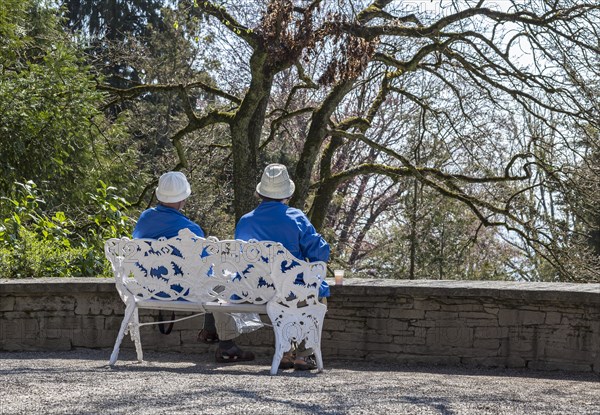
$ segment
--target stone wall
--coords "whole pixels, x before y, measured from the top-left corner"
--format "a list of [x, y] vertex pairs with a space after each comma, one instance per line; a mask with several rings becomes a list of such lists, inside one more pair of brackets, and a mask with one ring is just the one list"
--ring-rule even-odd
[[[548, 370], [593, 371], [600, 374], [600, 284], [518, 283], [498, 282], [376, 280], [347, 280], [345, 286], [333, 286], [324, 327], [322, 346], [324, 360], [341, 358], [399, 362], [476, 365], [498, 367], [515, 367]], [[116, 292], [113, 281], [98, 279], [0, 280], [0, 351], [40, 350], [70, 350], [74, 348], [112, 348], [125, 309]], [[175, 323], [172, 334], [162, 335], [156, 325], [141, 327], [143, 350], [175, 351], [189, 353], [205, 353], [214, 348], [196, 343], [196, 334], [202, 323], [202, 316]], [[257, 332], [242, 336], [239, 342], [261, 355], [271, 355], [273, 348], [273, 333], [266, 328]], [[140, 316], [142, 322], [154, 321], [157, 312], [143, 311]], [[134, 348], [128, 336], [123, 342], [122, 350]]]

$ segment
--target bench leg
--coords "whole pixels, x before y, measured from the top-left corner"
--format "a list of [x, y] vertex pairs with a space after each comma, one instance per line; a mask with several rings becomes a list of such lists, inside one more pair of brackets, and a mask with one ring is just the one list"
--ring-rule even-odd
[[323, 364], [321, 348], [322, 332], [324, 321], [325, 314], [327, 310], [327, 306], [321, 303], [317, 305], [317, 311], [315, 311], [315, 319], [316, 331], [317, 339], [313, 348], [314, 353], [317, 365], [317, 372], [320, 373], [323, 371]]
[[317, 368], [320, 373], [323, 369], [323, 364], [320, 345], [321, 337], [321, 330], [326, 310], [326, 306], [322, 304], [317, 304], [311, 307], [293, 308], [283, 306], [276, 303], [267, 303], [267, 311], [272, 323], [275, 336], [275, 353], [273, 359], [271, 370], [272, 375], [276, 374], [283, 354], [290, 349], [293, 340], [298, 344], [305, 340], [305, 346], [312, 349], [317, 361]]
[[274, 324], [273, 326], [275, 338], [275, 352], [273, 357], [272, 364], [270, 372], [271, 375], [276, 375], [278, 371], [279, 365], [285, 351], [289, 350], [290, 346], [288, 343], [287, 350], [284, 343], [286, 339], [282, 338], [284, 337], [282, 331]]
[[137, 357], [138, 362], [143, 362], [143, 353], [141, 343], [138, 308], [136, 306], [133, 315], [130, 330], [131, 339], [134, 341]]
[[316, 360], [317, 368], [317, 372], [320, 373], [323, 371], [323, 364], [321, 348], [321, 338], [322, 326], [323, 322], [322, 319], [319, 323], [319, 326], [317, 331], [318, 333], [318, 338], [316, 342], [315, 346], [313, 346], [313, 352]]
[[134, 302], [131, 302], [127, 304], [124, 317], [121, 326], [109, 361], [109, 365], [113, 366], [117, 362], [121, 342], [128, 329], [129, 322], [134, 313], [137, 309]]

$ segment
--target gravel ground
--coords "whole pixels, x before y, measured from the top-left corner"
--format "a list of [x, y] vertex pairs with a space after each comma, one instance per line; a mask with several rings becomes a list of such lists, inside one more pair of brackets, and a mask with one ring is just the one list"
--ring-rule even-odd
[[245, 414], [530, 414], [600, 414], [600, 376], [593, 374], [570, 374], [536, 371], [427, 366], [389, 365], [344, 361], [326, 361], [323, 374], [285, 371], [274, 377], [269, 375], [270, 362], [263, 358], [255, 362], [233, 365], [216, 365], [208, 355], [188, 355], [164, 353], [146, 353], [144, 364], [135, 363], [133, 351], [123, 350], [116, 367], [112, 369], [106, 365], [110, 350], [76, 350], [69, 352], [38, 352], [0, 353], [0, 414], [222, 414], [226, 415]]

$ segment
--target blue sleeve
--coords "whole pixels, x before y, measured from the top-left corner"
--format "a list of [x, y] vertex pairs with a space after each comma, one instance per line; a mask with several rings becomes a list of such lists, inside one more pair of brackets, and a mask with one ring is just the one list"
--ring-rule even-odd
[[330, 246], [316, 230], [312, 224], [307, 220], [309, 219], [304, 217], [305, 221], [304, 225], [305, 227], [300, 236], [300, 246], [303, 257], [312, 262], [317, 261], [327, 262], [329, 260], [330, 252]]
[[[307, 258], [310, 262], [319, 261], [328, 262], [330, 255], [330, 246], [316, 230], [313, 225], [309, 222], [308, 218], [304, 217], [305, 227], [300, 238], [300, 244], [302, 252], [304, 258]], [[324, 279], [319, 288], [319, 297], [330, 297], [330, 289], [328, 284]]]
[[319, 297], [323, 297], [328, 298], [330, 297], [330, 289], [328, 283], [324, 280], [323, 280], [319, 288]]

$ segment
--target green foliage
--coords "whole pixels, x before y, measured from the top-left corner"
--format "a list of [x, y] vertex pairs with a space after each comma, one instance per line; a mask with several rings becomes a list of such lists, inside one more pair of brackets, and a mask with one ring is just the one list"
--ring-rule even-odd
[[43, 240], [39, 239], [36, 233], [20, 226], [15, 239], [15, 244], [11, 246], [3, 245], [0, 249], [0, 268], [3, 274], [2, 278], [63, 277], [97, 276], [96, 267], [89, 267], [90, 263], [94, 263], [96, 255], [91, 248], [80, 248], [66, 247], [59, 242]]
[[129, 203], [124, 198], [117, 194], [117, 188], [109, 186], [102, 181], [100, 181], [95, 194], [89, 194], [89, 199], [91, 203], [87, 208], [88, 212], [87, 217], [89, 233], [82, 239], [88, 243], [93, 242], [97, 248], [102, 249], [105, 239], [131, 235], [133, 222], [125, 213], [129, 207]]
[[84, 61], [82, 49], [62, 27], [58, 10], [42, 0], [7, 0], [0, 7], [0, 191], [0, 263], [4, 277], [85, 276], [107, 275], [107, 266], [103, 253], [104, 239], [130, 234], [132, 223], [124, 213], [129, 206], [124, 197], [137, 188], [143, 177], [137, 165], [138, 154], [124, 144], [129, 134], [123, 126], [127, 114], [109, 119], [100, 110], [105, 101], [105, 94], [95, 89], [98, 80]]
[[79, 52], [61, 27], [55, 10], [43, 7], [35, 0], [21, 2], [10, 2], [2, 8], [15, 16], [15, 24], [0, 17], [0, 33], [6, 34], [8, 41], [2, 41], [0, 46], [11, 52], [2, 55], [0, 83], [0, 152], [2, 159], [0, 166], [0, 192], [7, 193], [13, 182], [25, 182], [31, 179], [41, 187], [54, 190], [48, 197], [47, 203], [76, 205], [82, 202], [86, 190], [94, 187], [101, 169], [98, 164], [103, 156], [103, 145], [107, 138], [99, 128], [103, 121], [103, 115], [97, 108], [105, 97], [95, 89], [95, 81], [89, 69], [84, 65]]
[[128, 205], [124, 199], [116, 194], [117, 189], [100, 182], [96, 192], [87, 196], [93, 203], [88, 208], [89, 212], [78, 218], [71, 218], [61, 211], [57, 211], [51, 214], [44, 210], [45, 201], [42, 192], [32, 181], [25, 183], [16, 183], [13, 189], [13, 198], [4, 197], [0, 199], [0, 212], [4, 218], [0, 226], [0, 266], [6, 278], [51, 277], [83, 277], [108, 275], [108, 268], [102, 254], [103, 243], [107, 238], [131, 234], [132, 222], [124, 212]]

